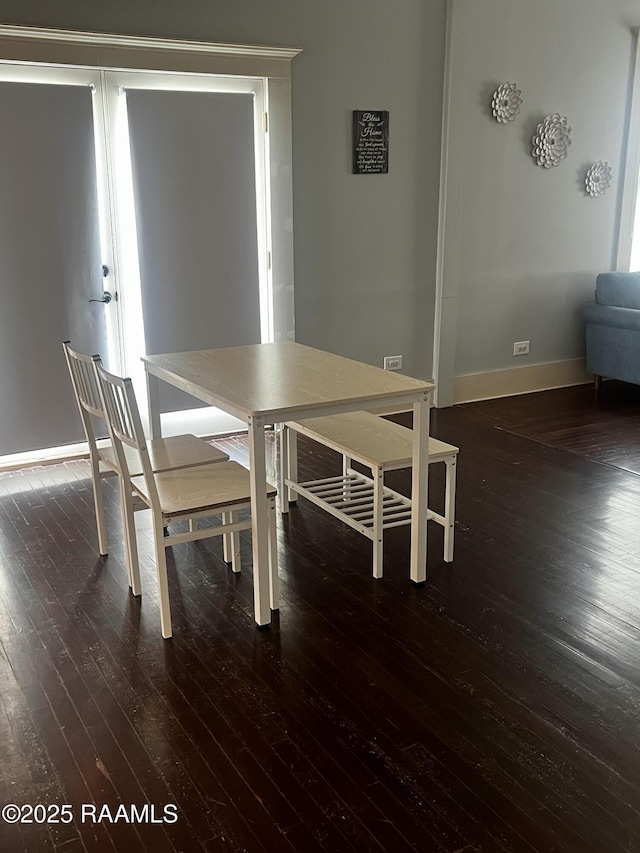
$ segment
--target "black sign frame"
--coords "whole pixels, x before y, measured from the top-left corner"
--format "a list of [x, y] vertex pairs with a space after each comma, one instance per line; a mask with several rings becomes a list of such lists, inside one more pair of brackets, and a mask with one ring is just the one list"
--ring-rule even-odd
[[353, 174], [387, 174], [389, 169], [389, 112], [384, 110], [353, 110]]

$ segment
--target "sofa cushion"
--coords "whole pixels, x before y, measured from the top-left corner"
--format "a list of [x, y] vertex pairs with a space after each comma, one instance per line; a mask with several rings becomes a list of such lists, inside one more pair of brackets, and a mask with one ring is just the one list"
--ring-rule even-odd
[[596, 281], [596, 300], [598, 304], [634, 309], [640, 309], [640, 272], [608, 272], [598, 274]]

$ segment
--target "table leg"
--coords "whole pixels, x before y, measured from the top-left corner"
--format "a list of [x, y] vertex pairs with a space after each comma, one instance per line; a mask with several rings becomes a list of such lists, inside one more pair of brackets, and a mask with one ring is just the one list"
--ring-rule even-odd
[[413, 446], [412, 469], [412, 505], [411, 528], [411, 553], [410, 576], [413, 583], [420, 583], [426, 581], [427, 535], [428, 462], [429, 432], [429, 395], [427, 392], [424, 399], [413, 404]]
[[150, 438], [161, 438], [161, 426], [159, 396], [159, 379], [148, 371], [145, 365], [145, 373], [147, 385], [147, 391]]
[[263, 418], [249, 418], [248, 424], [250, 464], [253, 571], [254, 599], [254, 614], [256, 623], [260, 626], [267, 625], [271, 623], [269, 565], [269, 505], [266, 490], [265, 436]]

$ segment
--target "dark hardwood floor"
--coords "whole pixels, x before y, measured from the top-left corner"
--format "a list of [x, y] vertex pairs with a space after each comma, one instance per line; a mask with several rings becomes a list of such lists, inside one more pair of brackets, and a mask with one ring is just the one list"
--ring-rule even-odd
[[[128, 595], [115, 481], [107, 482], [111, 553], [104, 561], [97, 552], [88, 466], [78, 462], [0, 474], [0, 805], [44, 805], [28, 824], [0, 820], [0, 851], [300, 851], [519, 851], [601, 853], [640, 851], [640, 505], [638, 389], [604, 385], [598, 400], [587, 386], [434, 411], [433, 434], [460, 447], [455, 561], [443, 563], [441, 528], [430, 529], [428, 583], [419, 589], [408, 581], [408, 530], [386, 533], [384, 580], [372, 579], [370, 543], [302, 500], [279, 524], [282, 607], [270, 630], [258, 631], [253, 623], [250, 537], [243, 534], [243, 573], [235, 577], [222, 560], [219, 539], [175, 547], [170, 572], [174, 638], [162, 641], [148, 521], [138, 512], [144, 596], [139, 602]], [[302, 476], [339, 470], [338, 457], [300, 440]], [[435, 466], [430, 480], [432, 503], [441, 498], [444, 473]], [[65, 803], [72, 822], [41, 823]], [[236, 458], [247, 458], [242, 439], [224, 443]], [[409, 488], [409, 476], [401, 471], [391, 479], [400, 490]]]
[[538, 409], [539, 394], [532, 394], [473, 404], [465, 407], [468, 416], [480, 419], [499, 428], [608, 464], [640, 474], [640, 387], [616, 381], [605, 381], [597, 393], [591, 384], [545, 392], [543, 412]]

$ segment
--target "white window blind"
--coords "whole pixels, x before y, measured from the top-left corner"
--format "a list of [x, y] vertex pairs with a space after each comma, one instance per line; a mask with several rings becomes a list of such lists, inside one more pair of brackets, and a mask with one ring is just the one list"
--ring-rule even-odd
[[91, 91], [89, 87], [0, 82], [0, 113], [3, 122], [0, 137], [0, 359], [0, 455], [46, 448], [82, 439], [82, 432], [61, 347], [62, 340], [70, 339], [76, 348], [90, 352], [105, 351], [104, 306], [87, 300], [102, 297], [102, 287]]
[[[257, 343], [261, 341], [253, 98], [252, 94], [127, 89], [127, 105], [146, 351], [151, 354]], [[193, 399], [169, 387], [163, 389], [162, 410], [197, 406]]]

